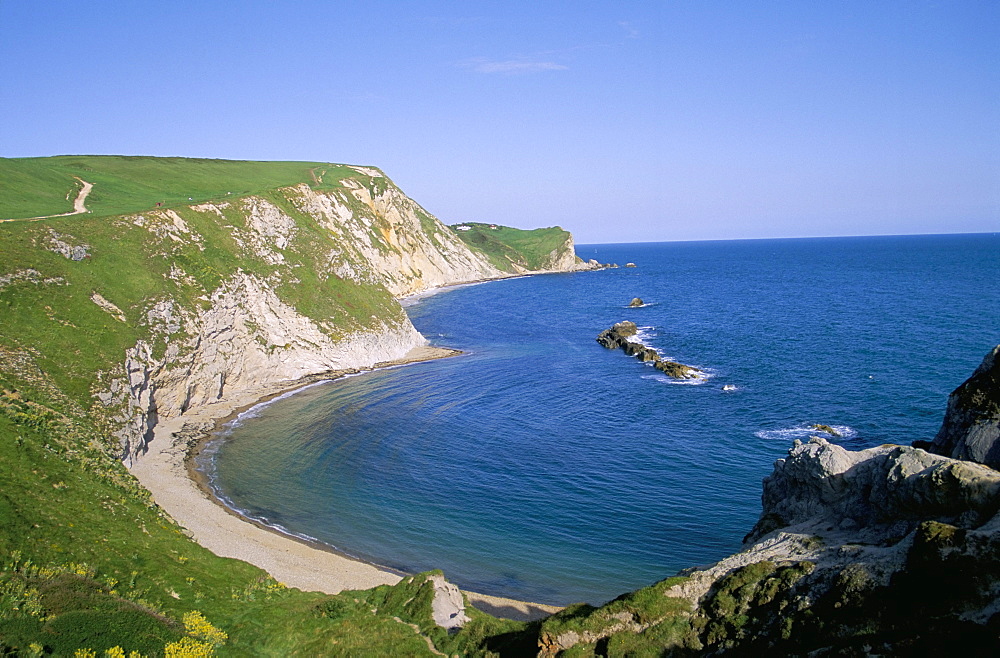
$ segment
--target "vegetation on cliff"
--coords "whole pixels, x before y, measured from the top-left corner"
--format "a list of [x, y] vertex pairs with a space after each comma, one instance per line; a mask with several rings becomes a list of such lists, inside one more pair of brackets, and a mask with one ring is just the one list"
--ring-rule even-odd
[[33, 217], [67, 212], [73, 210], [73, 197], [79, 186], [78, 177], [95, 185], [87, 200], [87, 208], [93, 216], [106, 216], [142, 212], [157, 206], [171, 208], [260, 193], [304, 183], [315, 189], [336, 189], [344, 179], [357, 178], [360, 171], [347, 165], [312, 162], [271, 162], [137, 156], [87, 156], [83, 155], [30, 158], [0, 158], [0, 219]]
[[[415, 594], [419, 582], [336, 597], [287, 589], [250, 564], [217, 557], [195, 543], [156, 506], [119, 460], [141, 446], [120, 442], [122, 424], [168, 412], [152, 369], [190, 371], [194, 353], [207, 343], [240, 338], [226, 325], [227, 335], [198, 334], [200, 318], [227, 304], [237, 304], [246, 345], [267, 355], [291, 349], [274, 337], [284, 331], [292, 342], [305, 322], [333, 345], [410, 323], [393, 295], [425, 286], [501, 274], [463, 247], [451, 231], [402, 194], [377, 169], [318, 163], [266, 163], [101, 156], [67, 156], [54, 158], [0, 159], [0, 218], [27, 218], [70, 211], [80, 178], [94, 185], [85, 214], [41, 220], [0, 222], [0, 558], [0, 655], [72, 655], [80, 649], [153, 655], [221, 655], [356, 654], [360, 647], [391, 647], [398, 655], [432, 654], [433, 644], [464, 651], [516, 626], [474, 612], [469, 628], [455, 637], [435, 633], [428, 603]], [[290, 313], [287, 318], [265, 317], [248, 305], [266, 303]], [[552, 250], [547, 251], [520, 255], [523, 262], [537, 262]], [[279, 328], [258, 326], [267, 319], [285, 321]], [[141, 394], [146, 396], [146, 408], [129, 407]], [[140, 354], [126, 367], [127, 353]], [[189, 379], [188, 394], [201, 382]]]
[[[981, 466], [890, 445], [852, 454], [819, 438], [794, 447], [765, 485], [765, 512], [741, 554], [622, 596], [600, 607], [576, 605], [537, 623], [498, 620], [468, 607], [469, 622], [453, 633], [434, 622], [435, 574], [420, 574], [390, 586], [332, 596], [289, 589], [248, 563], [218, 557], [198, 545], [153, 502], [122, 464], [121, 424], [171, 411], [153, 388], [170, 383], [145, 371], [194, 368], [177, 350], [197, 351], [205, 315], [230, 302], [245, 316], [242, 347], [270, 355], [291, 349], [292, 330], [304, 326], [333, 343], [408, 322], [393, 295], [441, 283], [544, 266], [568, 243], [561, 229], [532, 232], [470, 224], [470, 230], [453, 232], [422, 210], [376, 169], [317, 163], [238, 163], [204, 160], [69, 156], [0, 161], [0, 217], [28, 217], [69, 212], [79, 178], [94, 184], [84, 215], [0, 223], [0, 597], [0, 655], [474, 655], [608, 655], [795, 654], [833, 655], [957, 653], [987, 656], [1000, 642], [1000, 493], [1000, 475]], [[291, 309], [285, 321], [289, 345], [267, 331], [250, 301]], [[955, 404], [964, 412], [995, 400], [995, 382], [967, 390]], [[204, 380], [179, 378], [193, 405]], [[255, 300], [235, 293], [239, 280], [258, 293]], [[150, 404], [138, 410], [127, 403], [146, 393]]]
[[499, 225], [468, 222], [451, 227], [464, 242], [472, 248], [486, 255], [494, 266], [503, 271], [514, 272], [547, 269], [553, 267], [555, 258], [567, 243], [570, 234], [558, 227], [543, 228], [531, 230], [522, 230]]

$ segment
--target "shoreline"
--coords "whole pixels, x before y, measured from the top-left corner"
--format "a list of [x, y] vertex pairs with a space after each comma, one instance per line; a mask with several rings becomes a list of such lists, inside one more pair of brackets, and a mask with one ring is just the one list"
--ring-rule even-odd
[[[424, 345], [415, 348], [402, 358], [376, 364], [369, 368], [332, 371], [236, 393], [157, 424], [147, 453], [134, 461], [129, 470], [152, 495], [154, 500], [184, 529], [186, 535], [216, 555], [243, 560], [265, 570], [274, 578], [290, 587], [333, 594], [352, 589], [367, 589], [380, 585], [397, 583], [406, 575], [338, 552], [333, 547], [286, 533], [241, 515], [216, 497], [202, 475], [194, 467], [193, 458], [223, 425], [250, 408], [306, 386], [354, 374], [461, 355], [461, 351]], [[559, 607], [507, 599], [463, 590], [470, 604], [482, 611], [495, 616], [525, 621], [538, 619], [558, 611]]]

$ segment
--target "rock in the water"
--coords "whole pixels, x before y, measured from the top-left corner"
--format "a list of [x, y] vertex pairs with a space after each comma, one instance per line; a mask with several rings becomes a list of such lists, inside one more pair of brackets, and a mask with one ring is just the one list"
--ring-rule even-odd
[[637, 267], [635, 263], [629, 262], [624, 266], [627, 268], [633, 268]]
[[952, 392], [948, 399], [947, 409], [941, 428], [932, 442], [914, 442], [914, 446], [924, 448], [933, 453], [976, 462], [1000, 469], [1000, 344], [988, 354], [972, 376]]
[[651, 362], [658, 370], [675, 379], [693, 379], [698, 377], [702, 371], [697, 368], [672, 361], [666, 361], [662, 359], [655, 349], [628, 339], [638, 333], [638, 327], [632, 321], [622, 321], [605, 330], [598, 335], [597, 342], [608, 349], [615, 349], [620, 347], [627, 355], [632, 356], [644, 362]]
[[695, 379], [701, 371], [697, 368], [673, 361], [659, 359], [655, 362], [654, 367], [658, 370], [671, 377], [677, 379]]
[[629, 304], [629, 307], [635, 308], [636, 307], [640, 307], [644, 305], [644, 303], [642, 299], [638, 297], [634, 297]]
[[615, 349], [629, 343], [628, 338], [637, 334], [638, 329], [634, 322], [628, 321], [622, 321], [614, 325], [609, 329], [605, 330], [598, 335], [597, 342], [609, 349]]
[[810, 427], [815, 430], [826, 434], [830, 436], [837, 437], [842, 437], [841, 433], [839, 432], [829, 425], [821, 424], [814, 424]]

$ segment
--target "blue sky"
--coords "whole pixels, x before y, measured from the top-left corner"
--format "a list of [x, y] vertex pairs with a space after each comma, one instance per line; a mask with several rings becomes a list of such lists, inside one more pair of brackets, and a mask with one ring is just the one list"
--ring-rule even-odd
[[81, 2], [0, 0], [0, 157], [66, 154], [136, 154], [271, 160], [311, 160], [378, 165], [411, 196], [445, 222], [486, 221], [528, 228], [558, 224], [574, 232], [578, 242], [596, 242], [1000, 231], [1000, 2], [722, 2], [309, 2]]

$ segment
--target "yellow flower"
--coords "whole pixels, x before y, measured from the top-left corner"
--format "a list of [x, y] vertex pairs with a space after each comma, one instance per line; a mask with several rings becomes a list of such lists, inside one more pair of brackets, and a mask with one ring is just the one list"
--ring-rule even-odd
[[199, 611], [195, 610], [184, 614], [182, 619], [186, 630], [190, 636], [207, 642], [214, 646], [220, 646], [225, 643], [228, 638], [228, 634], [212, 625]]
[[206, 642], [202, 642], [190, 637], [185, 637], [178, 641], [168, 644], [164, 648], [164, 654], [165, 658], [208, 658], [215, 655], [214, 646]]

